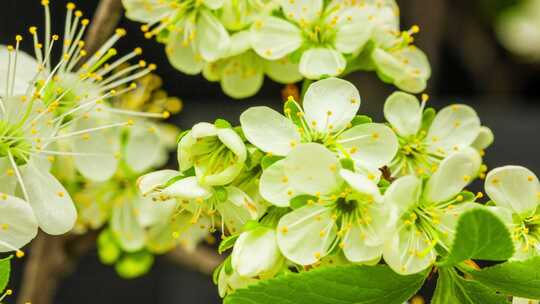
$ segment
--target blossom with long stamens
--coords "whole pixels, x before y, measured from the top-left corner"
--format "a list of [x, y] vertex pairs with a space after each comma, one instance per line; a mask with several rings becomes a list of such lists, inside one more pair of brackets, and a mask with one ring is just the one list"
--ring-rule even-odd
[[223, 0], [189, 0], [185, 1], [161, 0], [122, 0], [126, 9], [128, 18], [145, 23], [141, 28], [147, 38], [155, 37], [160, 41], [166, 44], [166, 50], [170, 63], [179, 70], [188, 74], [197, 74], [201, 72], [205, 62], [212, 62], [222, 57], [230, 46], [230, 39], [229, 34], [219, 19], [215, 15], [213, 11], [223, 7]]
[[435, 114], [433, 110], [425, 109], [428, 98], [424, 93], [421, 104], [415, 96], [401, 92], [395, 92], [387, 99], [384, 106], [384, 114], [386, 119], [397, 134], [400, 148], [396, 156], [389, 165], [392, 175], [396, 177], [412, 174], [417, 175], [430, 174], [436, 170], [439, 163], [447, 156], [468, 147], [474, 147], [480, 152], [491, 144], [493, 140], [492, 132], [486, 127], [482, 126], [476, 112], [471, 107], [461, 104], [456, 104], [445, 107]]
[[383, 257], [385, 261], [395, 272], [405, 275], [419, 272], [427, 268], [434, 263], [441, 250], [448, 252], [454, 238], [458, 217], [465, 211], [475, 207], [474, 196], [461, 194], [465, 186], [471, 183], [480, 165], [479, 155], [473, 148], [467, 148], [450, 155], [442, 161], [433, 175], [425, 182], [413, 175], [404, 176], [396, 180], [389, 186], [384, 195], [385, 203], [394, 206], [398, 211], [399, 217], [396, 230], [383, 246]]
[[[62, 234], [72, 229], [76, 219], [77, 213], [70, 196], [62, 184], [50, 173], [51, 161], [59, 157], [73, 157], [78, 168], [82, 173], [99, 172], [99, 177], [103, 177], [103, 170], [109, 170], [107, 160], [114, 159], [116, 151], [106, 150], [116, 146], [106, 141], [98, 141], [99, 147], [77, 144], [110, 132], [117, 132], [121, 128], [133, 125], [133, 120], [120, 110], [115, 110], [104, 104], [107, 98], [133, 90], [135, 86], [114, 90], [119, 86], [150, 72], [154, 67], [137, 65], [124, 73], [112, 74], [110, 69], [139, 54], [137, 50], [113, 63], [105, 64], [116, 52], [111, 47], [126, 31], [120, 30], [100, 48], [98, 52], [83, 63], [82, 59], [87, 56], [82, 38], [89, 21], [81, 18], [83, 13], [75, 10], [74, 4], [69, 3], [63, 43], [58, 35], [52, 33], [50, 26], [51, 20], [48, 1], [42, 0], [45, 13], [45, 39], [40, 42], [36, 26], [29, 29], [35, 50], [36, 68], [32, 76], [30, 71], [19, 74], [19, 58], [29, 59], [20, 53], [20, 47], [23, 37], [17, 34], [14, 46], [7, 46], [7, 73], [0, 78], [5, 85], [0, 104], [0, 159], [8, 166], [5, 187], [2, 191], [7, 195], [19, 197], [32, 207], [36, 221], [41, 229], [50, 234]], [[57, 45], [64, 52], [58, 62], [53, 63], [52, 52]], [[114, 115], [114, 119], [103, 119], [101, 123], [90, 123], [95, 116], [101, 117]], [[161, 113], [150, 116], [162, 117]], [[59, 150], [60, 146], [69, 148]]]

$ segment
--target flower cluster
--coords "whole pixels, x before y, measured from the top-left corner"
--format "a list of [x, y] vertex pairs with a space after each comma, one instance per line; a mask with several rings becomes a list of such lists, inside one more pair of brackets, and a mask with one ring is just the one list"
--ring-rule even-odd
[[[384, 104], [385, 123], [374, 123], [369, 117], [357, 114], [361, 101], [359, 93], [351, 83], [337, 78], [326, 78], [312, 84], [306, 91], [301, 105], [291, 97], [284, 105], [284, 115], [267, 107], [251, 107], [240, 116], [240, 127], [234, 127], [220, 118], [214, 123], [200, 123], [182, 134], [178, 143], [179, 171], [168, 170], [154, 172], [140, 177], [138, 184], [141, 193], [155, 200], [174, 203], [178, 217], [183, 216], [189, 225], [203, 227], [212, 232], [218, 224], [223, 232], [220, 252], [232, 248], [232, 254], [216, 271], [214, 278], [222, 296], [260, 280], [273, 277], [292, 268], [302, 271], [321, 266], [351, 263], [373, 265], [383, 261], [397, 273], [405, 275], [421, 272], [448, 254], [454, 241], [458, 219], [466, 211], [477, 208], [489, 210], [504, 221], [512, 233], [516, 249], [513, 259], [520, 260], [540, 255], [540, 184], [535, 174], [522, 167], [510, 166], [495, 169], [488, 173], [482, 162], [483, 151], [493, 142], [493, 135], [487, 127], [482, 126], [476, 112], [468, 106], [456, 104], [437, 111], [425, 107], [428, 97], [424, 95], [421, 102], [414, 96], [401, 92], [393, 93]], [[476, 178], [485, 179], [485, 189], [491, 201], [487, 206], [476, 201], [485, 195], [481, 192], [474, 194], [466, 189]], [[177, 237], [185, 231], [172, 231]]]
[[[69, 192], [69, 184], [62, 174], [77, 172], [89, 180], [104, 181], [110, 178], [115, 172], [122, 154], [119, 135], [130, 129], [125, 155], [137, 169], [151, 167], [143, 161], [155, 161], [151, 157], [144, 158], [128, 151], [141, 149], [141, 138], [152, 140], [142, 129], [147, 128], [145, 124], [137, 125], [139, 119], [150, 117], [161, 118], [169, 113], [141, 113], [114, 108], [111, 99], [135, 90], [137, 86], [133, 81], [150, 73], [156, 67], [141, 60], [120, 70], [115, 69], [142, 53], [139, 48], [116, 60], [110, 60], [118, 54], [113, 46], [126, 32], [121, 28], [91, 56], [85, 51], [85, 43], [82, 39], [89, 22], [73, 3], [68, 3], [63, 37], [52, 33], [49, 1], [40, 1], [45, 10], [45, 38], [41, 41], [36, 27], [30, 27], [29, 31], [35, 52], [33, 57], [19, 50], [24, 36], [16, 35], [15, 44], [1, 47], [1, 60], [6, 71], [0, 77], [5, 89], [0, 95], [0, 198], [2, 202], [0, 251], [16, 251], [18, 256], [24, 255], [20, 248], [36, 236], [38, 227], [48, 234], [57, 235], [66, 233], [74, 227], [77, 217], [77, 211]], [[56, 61], [53, 55], [58, 48], [62, 53]], [[152, 155], [157, 152], [145, 150]], [[69, 163], [71, 167], [62, 166]], [[157, 135], [154, 139], [161, 140]]]
[[313, 0], [280, 1], [272, 0], [208, 0], [204, 1], [148, 0], [122, 0], [129, 19], [146, 23], [141, 27], [148, 39], [153, 37], [165, 44], [169, 60], [174, 67], [187, 74], [197, 74], [202, 72], [206, 79], [220, 82], [224, 92], [234, 98], [244, 98], [254, 95], [261, 87], [265, 75], [280, 83], [294, 83], [304, 78], [314, 80], [332, 76], [341, 76], [357, 70], [375, 71], [383, 81], [393, 84], [403, 90], [416, 93], [423, 91], [431, 72], [429, 64], [423, 52], [411, 45], [413, 41], [412, 35], [420, 30], [416, 25], [407, 31], [401, 32], [399, 22], [399, 8], [393, 0], [335, 0], [331, 1]]

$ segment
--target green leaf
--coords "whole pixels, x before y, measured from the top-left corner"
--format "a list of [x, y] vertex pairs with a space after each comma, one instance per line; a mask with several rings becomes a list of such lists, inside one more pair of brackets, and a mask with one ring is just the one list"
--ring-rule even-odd
[[441, 265], [448, 266], [455, 265], [467, 259], [476, 259], [494, 261], [501, 261], [506, 260], [512, 256], [514, 252], [513, 244], [510, 233], [503, 222], [494, 214], [486, 209], [478, 207], [463, 213], [459, 218], [453, 245], [448, 256], [442, 261]]
[[373, 121], [371, 117], [364, 115], [356, 115], [351, 122], [352, 126], [356, 126], [361, 124], [370, 123]]
[[467, 270], [467, 273], [471, 275], [474, 279], [485, 285], [500, 291], [501, 292], [519, 297], [531, 299], [540, 299], [540, 256], [523, 261], [512, 261], [479, 270]]
[[284, 158], [280, 156], [273, 156], [267, 155], [263, 157], [261, 161], [261, 166], [263, 169], [264, 170], [276, 162]]
[[224, 304], [360, 304], [378, 304], [382, 303], [389, 304], [401, 304], [415, 294], [422, 285], [428, 272], [405, 276], [400, 275], [394, 272], [388, 267], [384, 265], [370, 266], [365, 266], [347, 265], [349, 266], [325, 267], [300, 273], [285, 274], [270, 280], [260, 282], [245, 289], [240, 289], [225, 298]]
[[311, 200], [314, 202], [315, 202], [319, 199], [315, 196], [309, 195], [299, 195], [290, 200], [290, 204], [291, 208], [296, 209], [300, 208], [304, 206]]
[[458, 275], [453, 268], [441, 268], [439, 271], [439, 277], [437, 281], [437, 286], [431, 302], [433, 304], [445, 304], [449, 303], [454, 304], [476, 304], [480, 303], [485, 304], [501, 304], [508, 303], [506, 296], [498, 294], [497, 292], [483, 285], [476, 281], [468, 280]]
[[0, 259], [0, 294], [4, 292], [5, 288], [6, 288], [10, 278], [11, 266], [11, 260], [13, 256], [9, 256], [3, 259]]
[[239, 236], [239, 234], [235, 234], [237, 235], [232, 235], [228, 237], [227, 237], [220, 242], [218, 249], [218, 253], [221, 254], [227, 250], [233, 247], [235, 243]]

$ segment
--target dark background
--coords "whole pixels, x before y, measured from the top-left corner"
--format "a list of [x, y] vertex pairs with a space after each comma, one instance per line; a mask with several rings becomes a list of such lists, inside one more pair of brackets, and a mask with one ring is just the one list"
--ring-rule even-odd
[[[525, 165], [540, 174], [540, 65], [528, 63], [510, 54], [498, 44], [493, 31], [493, 22], [500, 9], [519, 1], [511, 0], [403, 0], [399, 2], [402, 15], [402, 28], [408, 28], [414, 24], [419, 24], [422, 30], [416, 37], [418, 45], [427, 52], [433, 67], [433, 75], [427, 91], [432, 97], [430, 101], [434, 107], [439, 108], [450, 103], [463, 102], [476, 108], [484, 124], [492, 128], [496, 137], [495, 144], [487, 151], [486, 162], [490, 168], [506, 164]], [[219, 303], [217, 292], [209, 277], [182, 269], [161, 258], [157, 259], [153, 269], [147, 276], [133, 280], [121, 280], [112, 268], [102, 265], [94, 252], [83, 258], [75, 273], [62, 282], [55, 303], [60, 304], [79, 303]], [[232, 100], [222, 93], [219, 84], [206, 82], [201, 76], [187, 76], [173, 69], [166, 60], [163, 46], [152, 40], [146, 40], [139, 30], [140, 24], [123, 19], [120, 25], [128, 30], [128, 36], [122, 39], [117, 48], [124, 52], [139, 46], [145, 50], [143, 55], [147, 61], [158, 64], [157, 72], [163, 79], [165, 88], [169, 94], [182, 98], [184, 102], [184, 111], [171, 119], [182, 128], [188, 128], [198, 121], [212, 121], [221, 116], [234, 122], [242, 111], [251, 106], [265, 104], [277, 108], [281, 107], [280, 92], [282, 86], [267, 80], [262, 90], [253, 98], [245, 100]], [[43, 26], [43, 12], [38, 0], [2, 0], [0, 15], [0, 43], [4, 44], [13, 42], [15, 34], [22, 33], [26, 35], [29, 25]], [[358, 86], [363, 98], [361, 113], [372, 115], [377, 120], [381, 121], [383, 100], [395, 89], [380, 82], [373, 74], [359, 73], [347, 77]], [[66, 0], [52, 0], [53, 28], [62, 34]], [[98, 0], [78, 0], [77, 5], [90, 18], [97, 6]], [[16, 295], [22, 264], [17, 260], [11, 285]], [[23, 45], [23, 49], [29, 50], [32, 45]], [[14, 303], [13, 296], [5, 302]]]

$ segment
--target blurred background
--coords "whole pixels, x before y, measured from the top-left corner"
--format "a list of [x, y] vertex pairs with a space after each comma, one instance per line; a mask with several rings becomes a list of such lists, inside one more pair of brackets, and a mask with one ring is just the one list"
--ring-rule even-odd
[[[506, 164], [525, 165], [540, 175], [540, 0], [397, 0], [401, 10], [403, 30], [417, 24], [422, 30], [415, 36], [417, 45], [427, 53], [432, 65], [433, 73], [427, 92], [431, 97], [430, 102], [436, 109], [455, 102], [468, 103], [478, 111], [484, 125], [490, 126], [495, 134], [495, 144], [487, 151], [486, 162], [490, 168]], [[127, 281], [118, 277], [113, 268], [100, 264], [94, 251], [90, 251], [60, 285], [54, 303], [58, 304], [79, 303], [220, 303], [216, 290], [209, 277], [183, 268], [163, 258], [158, 258], [151, 272], [142, 278]], [[264, 104], [280, 109], [282, 86], [267, 80], [263, 88], [255, 97], [245, 100], [233, 100], [223, 94], [218, 83], [209, 83], [201, 76], [187, 76], [173, 69], [166, 59], [163, 46], [152, 40], [145, 39], [138, 24], [122, 18], [120, 26], [128, 30], [128, 36], [122, 39], [117, 48], [125, 52], [136, 47], [143, 47], [145, 60], [158, 64], [157, 74], [162, 77], [165, 89], [170, 95], [180, 97], [184, 105], [183, 111], [170, 119], [184, 129], [200, 121], [212, 121], [219, 117], [235, 122], [242, 111], [251, 106]], [[0, 8], [0, 44], [11, 43], [17, 33], [26, 33], [30, 25], [43, 26], [43, 12], [38, 0], [2, 0]], [[362, 98], [361, 113], [371, 115], [380, 122], [385, 98], [395, 89], [377, 79], [374, 74], [359, 73], [347, 76], [359, 88]], [[52, 0], [53, 28], [62, 33], [66, 0]], [[93, 16], [98, 0], [80, 0], [76, 3], [88, 18]], [[16, 261], [11, 287], [17, 292], [24, 259]], [[15, 303], [15, 297], [11, 297], [6, 303]], [[29, 52], [31, 44], [22, 46]], [[429, 297], [430, 290], [422, 292]]]

